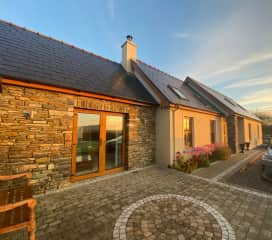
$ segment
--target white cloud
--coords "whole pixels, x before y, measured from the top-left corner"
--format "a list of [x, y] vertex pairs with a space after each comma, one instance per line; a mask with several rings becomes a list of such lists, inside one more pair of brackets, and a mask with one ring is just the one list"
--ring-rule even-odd
[[229, 65], [224, 68], [219, 69], [211, 73], [204, 77], [209, 77], [217, 75], [224, 74], [228, 72], [232, 72], [241, 70], [241, 69], [250, 65], [256, 64], [258, 63], [267, 61], [272, 60], [272, 53], [256, 54], [249, 57], [238, 61]]
[[253, 78], [246, 80], [240, 80], [237, 82], [232, 83], [224, 87], [226, 89], [238, 88], [243, 87], [250, 87], [255, 86], [266, 85], [271, 83], [272, 86], [272, 75], [267, 76]]
[[191, 35], [189, 33], [185, 32], [179, 32], [181, 33], [176, 33], [175, 32], [174, 37], [180, 39], [185, 39], [190, 37]]
[[264, 106], [271, 105], [272, 107], [272, 87], [268, 88], [254, 92], [249, 93], [244, 96], [237, 101], [242, 105], [248, 105], [248, 106], [252, 105], [256, 105], [256, 104], [261, 107]]
[[[198, 43], [190, 53], [190, 57], [186, 66], [182, 65], [176, 67], [184, 70], [194, 77], [209, 83], [213, 81], [217, 83], [226, 81], [232, 78], [242, 77], [242, 73], [246, 76], [249, 72], [256, 69], [255, 74], [260, 74], [261, 71], [264, 72], [271, 67], [272, 53], [272, 33], [271, 28], [272, 16], [271, 11], [272, 5], [272, 1], [250, 1], [246, 3], [243, 1], [236, 1], [229, 13], [222, 17], [219, 21], [208, 28], [203, 28], [198, 31]], [[267, 69], [259, 69], [260, 65]], [[184, 75], [184, 73], [180, 73], [177, 75]]]

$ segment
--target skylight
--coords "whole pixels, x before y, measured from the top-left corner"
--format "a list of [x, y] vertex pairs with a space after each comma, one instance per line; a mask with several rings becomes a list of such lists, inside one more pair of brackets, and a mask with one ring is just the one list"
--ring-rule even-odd
[[173, 87], [169, 85], [168, 87], [181, 99], [187, 99], [181, 92], [178, 88]]

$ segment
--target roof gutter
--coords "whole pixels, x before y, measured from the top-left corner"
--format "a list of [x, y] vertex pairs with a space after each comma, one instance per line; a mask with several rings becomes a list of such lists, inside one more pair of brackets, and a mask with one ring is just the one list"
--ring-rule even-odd
[[170, 107], [178, 109], [191, 111], [200, 113], [212, 115], [217, 116], [221, 116], [222, 114], [223, 113], [217, 112], [207, 111], [205, 110], [193, 107], [188, 107], [183, 105], [175, 104], [170, 104]]
[[7, 78], [2, 78], [1, 82], [0, 83], [5, 84], [19, 86], [29, 88], [31, 88], [56, 92], [67, 94], [71, 94], [72, 95], [89, 97], [116, 102], [135, 105], [148, 107], [152, 107], [156, 105], [156, 104], [142, 102], [140, 101], [121, 98], [99, 94], [71, 89], [58, 87], [54, 86], [37, 83], [35, 83], [27, 81], [16, 80]]

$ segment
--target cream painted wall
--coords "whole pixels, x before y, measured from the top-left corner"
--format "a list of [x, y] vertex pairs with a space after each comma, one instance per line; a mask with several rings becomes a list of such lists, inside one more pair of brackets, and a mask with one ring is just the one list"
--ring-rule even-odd
[[167, 108], [162, 108], [158, 107], [156, 111], [156, 162], [160, 165], [166, 167], [170, 164], [170, 160], [171, 158], [170, 154], [171, 150], [170, 149], [172, 144], [170, 128], [170, 110]]
[[[247, 119], [244, 119], [244, 136], [245, 142], [248, 142], [249, 140], [249, 129], [248, 125], [251, 124], [251, 135], [250, 148], [253, 148], [261, 144], [262, 144], [262, 124], [256, 121]], [[258, 138], [258, 133], [257, 126], [259, 126], [259, 136]]]
[[224, 118], [222, 117], [209, 114], [173, 108], [171, 109], [162, 108], [158, 108], [156, 112], [156, 162], [160, 165], [164, 166], [168, 166], [168, 164], [172, 164], [175, 158], [176, 152], [184, 150], [183, 119], [185, 117], [193, 117], [194, 121], [193, 126], [193, 142], [194, 146], [202, 146], [211, 143], [210, 134], [210, 120], [216, 120], [216, 143], [223, 143], [224, 136], [223, 133], [223, 127], [226, 122]]
[[183, 126], [183, 118], [186, 117], [192, 117], [193, 119], [193, 146], [201, 146], [212, 143], [211, 142], [210, 135], [210, 120], [215, 120], [216, 122], [216, 142], [218, 143], [222, 143], [222, 132], [223, 126], [222, 121], [222, 117], [212, 115], [203, 113], [185, 110], [177, 110], [175, 114], [175, 149], [176, 151], [180, 151], [184, 149]]

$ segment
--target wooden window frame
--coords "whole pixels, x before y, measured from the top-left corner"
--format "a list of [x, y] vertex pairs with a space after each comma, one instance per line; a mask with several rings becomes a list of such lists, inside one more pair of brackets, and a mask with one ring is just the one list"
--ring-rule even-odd
[[252, 132], [251, 123], [249, 123], [248, 126], [248, 137], [250, 143], [252, 140]]
[[[211, 121], [210, 119], [210, 140], [211, 144], [215, 144], [216, 140], [216, 120], [212, 119]], [[213, 140], [214, 137], [214, 142]], [[213, 128], [212, 126], [213, 124]]]
[[227, 124], [225, 123], [223, 123], [223, 138], [224, 144], [227, 144], [228, 142], [227, 128]]
[[[194, 119], [193, 117], [189, 117], [185, 116], [183, 119], [183, 133], [184, 147], [186, 148], [193, 147], [194, 145]], [[187, 134], [190, 133], [191, 135], [191, 145], [186, 145], [185, 140], [185, 135]], [[184, 123], [187, 118], [189, 122], [189, 129], [188, 131], [186, 127], [186, 130], [185, 127]], [[191, 123], [191, 131], [190, 128], [190, 121]]]
[[[125, 163], [126, 149], [126, 126], [127, 114], [123, 113], [119, 113], [107, 111], [91, 110], [87, 109], [75, 108], [74, 111], [73, 127], [72, 142], [72, 152], [71, 171], [72, 175], [71, 177], [71, 181], [77, 181], [94, 177], [105, 175], [107, 174], [120, 172], [125, 170], [126, 162]], [[99, 163], [97, 172], [88, 173], [83, 175], [76, 174], [76, 162], [78, 129], [77, 130], [78, 124], [78, 113], [97, 114], [100, 116], [100, 120], [99, 153]], [[106, 147], [105, 143], [106, 139], [106, 116], [123, 116], [123, 130], [122, 153], [122, 166], [116, 168], [105, 170], [106, 153]]]

